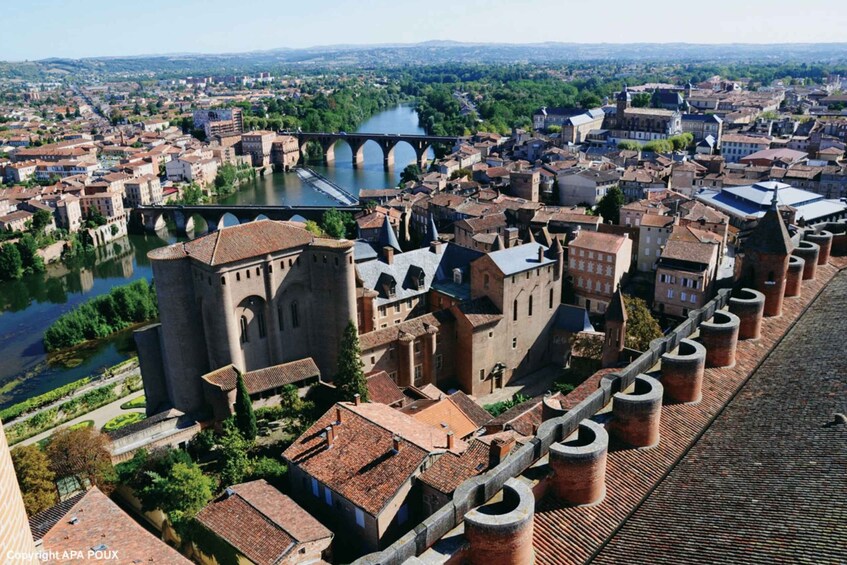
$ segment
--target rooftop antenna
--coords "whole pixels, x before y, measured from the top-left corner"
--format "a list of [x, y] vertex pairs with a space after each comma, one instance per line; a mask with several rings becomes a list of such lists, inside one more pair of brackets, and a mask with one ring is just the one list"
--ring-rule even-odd
[[773, 197], [771, 205], [774, 210], [778, 210], [778, 193], [779, 187], [776, 183], [774, 186], [774, 190]]

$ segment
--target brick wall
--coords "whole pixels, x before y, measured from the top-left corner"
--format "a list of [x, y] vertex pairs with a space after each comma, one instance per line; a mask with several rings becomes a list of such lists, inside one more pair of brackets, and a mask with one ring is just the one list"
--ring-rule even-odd
[[14, 556], [19, 552], [34, 554], [35, 549], [23, 503], [22, 497], [13, 466], [5, 434], [0, 430], [0, 502], [0, 549], [2, 553], [0, 560], [4, 563], [38, 563], [34, 560], [30, 561], [26, 560], [26, 556]]

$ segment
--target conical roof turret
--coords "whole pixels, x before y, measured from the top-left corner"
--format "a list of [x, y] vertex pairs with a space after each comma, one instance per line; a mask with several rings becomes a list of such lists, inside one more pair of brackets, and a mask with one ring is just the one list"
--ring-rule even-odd
[[759, 221], [756, 227], [746, 241], [744, 247], [745, 253], [756, 252], [778, 255], [790, 255], [793, 249], [788, 230], [778, 209], [778, 187], [775, 186], [771, 206]]

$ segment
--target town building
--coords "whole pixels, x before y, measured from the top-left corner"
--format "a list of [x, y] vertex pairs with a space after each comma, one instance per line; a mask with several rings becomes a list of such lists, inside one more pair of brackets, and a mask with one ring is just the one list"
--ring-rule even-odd
[[677, 217], [650, 214], [646, 214], [640, 219], [637, 267], [639, 272], [650, 272], [654, 271], [665, 244], [678, 221]]
[[212, 158], [206, 158], [195, 155], [184, 155], [171, 160], [166, 163], [166, 174], [168, 180], [176, 182], [194, 182], [202, 186], [208, 185], [212, 183], [217, 175], [218, 161]]
[[194, 111], [193, 116], [194, 128], [203, 130], [207, 139], [217, 136], [235, 135], [240, 134], [244, 131], [242, 109], [238, 107], [231, 108], [220, 108], [205, 110], [198, 110]]
[[125, 181], [124, 186], [126, 205], [131, 208], [135, 208], [142, 206], [161, 204], [163, 200], [163, 193], [161, 183], [158, 177], [154, 175], [145, 175]]
[[594, 206], [605, 196], [608, 190], [619, 183], [620, 175], [616, 170], [579, 169], [575, 168], [565, 171], [558, 175], [559, 191], [559, 204], [563, 206]]
[[577, 304], [590, 313], [604, 313], [614, 293], [631, 267], [632, 240], [625, 236], [596, 232], [580, 231], [576, 238], [568, 244], [568, 273], [572, 280]]
[[629, 140], [644, 142], [660, 139], [666, 139], [682, 132], [682, 116], [681, 111], [651, 108], [632, 108], [632, 100], [630, 91], [625, 87], [616, 97], [616, 111], [606, 115], [603, 126], [608, 132], [608, 140], [612, 143]]
[[[268, 166], [271, 161], [271, 153], [274, 142], [276, 138], [276, 133], [271, 131], [258, 130], [242, 134], [241, 140], [242, 154], [250, 156], [254, 167], [261, 167]], [[283, 161], [285, 153], [283, 144]]]
[[770, 148], [771, 142], [771, 138], [767, 137], [755, 136], [738, 133], [727, 133], [723, 135], [721, 143], [721, 154], [725, 159], [727, 163], [735, 163], [747, 156]]
[[259, 565], [302, 565], [323, 563], [330, 558], [333, 533], [287, 496], [263, 480], [256, 480], [227, 487], [223, 494], [210, 503], [197, 514], [196, 521], [207, 535], [213, 536], [218, 543], [203, 543], [205, 536], [193, 536], [192, 541], [201, 565], [211, 565], [220, 563], [219, 543], [227, 546], [239, 562], [247, 562]]
[[662, 250], [656, 268], [656, 276], [653, 305], [654, 310], [669, 316], [686, 317], [690, 311], [699, 309], [712, 298], [717, 271], [720, 245], [718, 240], [711, 238], [705, 233], [696, 234], [699, 230], [677, 226]]

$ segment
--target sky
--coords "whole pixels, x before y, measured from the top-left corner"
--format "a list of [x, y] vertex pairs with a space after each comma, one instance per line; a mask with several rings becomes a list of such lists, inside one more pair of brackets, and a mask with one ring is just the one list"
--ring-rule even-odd
[[61, 57], [72, 58], [171, 53], [228, 53], [289, 47], [294, 48], [341, 44], [413, 43], [431, 40], [519, 43], [554, 41], [588, 43], [682, 42], [693, 43], [756, 43], [847, 42], [847, 8], [844, 0], [818, 0], [808, 3], [795, 0], [711, 0], [703, 4], [663, 0], [606, 0], [602, 2], [579, 0], [462, 0], [458, 1], [360, 0], [22, 0], [2, 2], [3, 31], [0, 35], [0, 59], [14, 61]]

